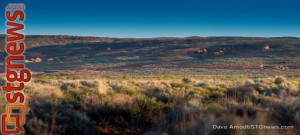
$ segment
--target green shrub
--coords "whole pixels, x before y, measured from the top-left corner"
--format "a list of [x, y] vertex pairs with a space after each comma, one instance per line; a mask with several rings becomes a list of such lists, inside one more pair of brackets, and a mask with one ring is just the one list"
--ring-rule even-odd
[[176, 83], [171, 83], [171, 87], [176, 88], [190, 89], [192, 88], [192, 85], [188, 84]]
[[166, 91], [160, 88], [154, 88], [153, 90], [149, 90], [147, 93], [148, 96], [150, 97], [154, 97], [159, 101], [164, 102], [162, 103], [166, 103], [170, 102], [170, 95], [166, 93]]
[[136, 94], [136, 91], [133, 89], [123, 86], [113, 85], [112, 88], [112, 90], [118, 93], [129, 94], [127, 95], [132, 95]]
[[152, 120], [156, 117], [154, 116], [158, 116], [162, 113], [163, 109], [162, 109], [164, 106], [154, 98], [137, 98], [135, 102], [135, 107], [140, 108], [142, 112], [141, 111], [144, 121], [149, 122], [155, 122]]
[[78, 104], [80, 101], [83, 95], [79, 90], [67, 90], [69, 91], [64, 91], [64, 95], [63, 100], [65, 103], [74, 104]]
[[219, 99], [223, 97], [224, 97], [225, 94], [223, 92], [219, 91], [216, 91], [212, 92], [210, 95], [209, 93], [209, 98], [212, 99]]
[[260, 96], [255, 97], [253, 100], [254, 104], [258, 104], [265, 105], [271, 102], [272, 101], [272, 97], [259, 95]]
[[78, 86], [74, 83], [63, 83], [60, 88], [61, 88], [62, 91], [64, 91], [72, 89], [76, 89]]

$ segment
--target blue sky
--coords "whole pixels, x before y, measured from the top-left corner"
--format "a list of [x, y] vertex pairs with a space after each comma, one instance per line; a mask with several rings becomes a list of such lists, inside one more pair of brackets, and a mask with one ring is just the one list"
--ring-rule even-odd
[[239, 36], [270, 37], [291, 36], [300, 37], [300, 2], [297, 0], [206, 0], [114, 0], [1, 0], [0, 5], [2, 10], [1, 19], [2, 25], [0, 25], [1, 33], [5, 33], [5, 6], [10, 3], [22, 2], [26, 4], [26, 30], [23, 32], [28, 35], [71, 35], [92, 36], [115, 37], [174, 37], [197, 36]]

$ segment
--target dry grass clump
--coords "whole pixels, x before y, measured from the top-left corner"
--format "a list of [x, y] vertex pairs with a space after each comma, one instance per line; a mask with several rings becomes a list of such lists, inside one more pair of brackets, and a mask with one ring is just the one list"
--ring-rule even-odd
[[54, 84], [54, 86], [49, 84], [43, 84], [31, 82], [32, 83], [28, 83], [26, 88], [25, 89], [26, 94], [28, 94], [30, 98], [31, 97], [37, 97], [35, 96], [42, 97], [48, 97], [53, 96], [58, 97], [62, 97], [64, 96], [63, 92], [60, 88], [59, 86], [55, 86]]
[[284, 76], [280, 76], [276, 78], [274, 82], [276, 84], [280, 84], [286, 82], [287, 80]]

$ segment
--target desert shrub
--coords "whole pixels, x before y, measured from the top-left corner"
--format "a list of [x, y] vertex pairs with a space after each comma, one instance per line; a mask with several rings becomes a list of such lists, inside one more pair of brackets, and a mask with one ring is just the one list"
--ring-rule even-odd
[[164, 102], [162, 103], [166, 103], [170, 102], [170, 95], [164, 90], [160, 88], [157, 87], [152, 90], [147, 91], [146, 95], [149, 97], [154, 97], [159, 101]]
[[136, 86], [140, 88], [141, 88], [143, 87], [143, 83], [135, 83], [135, 87]]
[[173, 76], [167, 75], [161, 75], [163, 76], [159, 76], [158, 79], [163, 80], [172, 80], [177, 79]]
[[202, 94], [200, 93], [202, 92], [196, 91], [188, 91], [186, 95], [185, 96], [186, 99], [189, 100], [195, 98], [200, 98]]
[[210, 94], [209, 95], [209, 99], [213, 99], [217, 100], [221, 98], [225, 95], [223, 92], [219, 91], [215, 91]]
[[276, 78], [274, 82], [276, 84], [280, 84], [286, 82], [286, 78], [282, 76], [280, 76]]
[[297, 117], [300, 117], [298, 116], [297, 116], [300, 111], [300, 109], [299, 111], [300, 106], [299, 102], [298, 101], [296, 101], [300, 99], [294, 100], [292, 98], [292, 102], [290, 101], [288, 101], [292, 103], [282, 102], [275, 102], [277, 103], [271, 102], [273, 103], [269, 106], [271, 110], [270, 113], [270, 118], [274, 121], [281, 124], [282, 125], [293, 125], [300, 126], [299, 124], [300, 124], [298, 120], [297, 122]]
[[224, 97], [226, 89], [224, 88], [214, 87], [210, 87], [206, 89], [209, 91], [209, 98], [213, 100], [216, 100], [221, 98]]
[[63, 83], [60, 87], [62, 91], [64, 91], [72, 89], [76, 89], [78, 87], [77, 84], [73, 83]]
[[82, 93], [78, 90], [70, 90], [62, 92], [64, 93], [63, 101], [66, 103], [73, 104], [78, 104], [80, 102], [82, 95]]
[[210, 129], [208, 122], [210, 122], [210, 117], [207, 116], [207, 114], [214, 114], [212, 113], [207, 113], [203, 112], [200, 108], [190, 106], [182, 104], [178, 104], [170, 109], [170, 110], [166, 115], [164, 119], [164, 121], [159, 121], [158, 124], [159, 124], [157, 128], [161, 131], [171, 134], [177, 135], [184, 134], [195, 134], [199, 135], [204, 134], [208, 134], [208, 130], [206, 129]]
[[134, 102], [116, 106], [107, 104], [106, 105], [98, 106], [91, 106], [87, 108], [87, 114], [94, 120], [100, 121], [100, 123], [104, 123], [103, 122], [112, 124], [114, 124], [110, 126], [115, 126], [119, 128], [125, 128], [130, 129], [134, 128], [145, 129], [143, 130], [148, 129], [156, 122], [157, 118], [161, 117], [162, 113], [168, 111], [170, 107], [165, 105], [160, 102], [159, 102], [154, 98], [149, 98], [146, 96], [142, 95], [138, 95], [134, 100]]
[[276, 84], [274, 84], [272, 80], [266, 79], [262, 79], [260, 80], [254, 80], [255, 82], [253, 86], [256, 90], [261, 91], [262, 91], [266, 89], [270, 89], [272, 87], [276, 86]]
[[247, 111], [247, 116], [250, 118], [256, 118], [257, 114], [258, 110], [257, 112], [257, 109], [253, 108], [248, 108]]
[[85, 81], [80, 81], [81, 86], [78, 88], [81, 92], [82, 95], [85, 96], [96, 96], [100, 94], [98, 88], [98, 82], [96, 81], [91, 82]]
[[111, 79], [112, 77], [108, 74], [104, 74], [102, 77], [102, 78], [107, 79]]
[[191, 89], [192, 87], [193, 86], [189, 84], [177, 83], [171, 83], [171, 87], [176, 88], [178, 88], [183, 89], [181, 88], [186, 89]]
[[136, 93], [135, 89], [123, 86], [113, 85], [111, 87], [113, 91], [118, 92], [116, 93], [121, 93], [131, 95], [137, 94]]
[[275, 87], [271, 89], [272, 93], [275, 93], [273, 94], [277, 95], [281, 94], [282, 89], [278, 88], [279, 87]]
[[278, 89], [283, 90], [285, 90], [289, 92], [295, 92], [299, 91], [299, 87], [296, 83], [290, 82], [286, 82], [276, 85]]
[[211, 91], [206, 88], [199, 87], [195, 87], [194, 89], [193, 87], [193, 90], [201, 93], [202, 94], [209, 94], [210, 92]]
[[272, 89], [266, 89], [262, 91], [260, 91], [261, 96], [262, 95], [267, 96], [272, 96], [272, 93], [273, 95]]
[[193, 82], [194, 81], [190, 78], [184, 78], [183, 77], [182, 82], [186, 84]]
[[32, 81], [35, 83], [47, 84], [47, 80], [35, 79]]
[[272, 101], [272, 97], [260, 95], [258, 96], [253, 99], [253, 103], [257, 105], [266, 105]]
[[245, 111], [242, 107], [237, 107], [239, 108], [236, 108], [235, 112], [236, 116], [240, 117], [244, 117]]
[[38, 135], [45, 134], [55, 134], [59, 135], [68, 134], [79, 134], [86, 135], [95, 134], [95, 122], [93, 121], [86, 115], [83, 112], [77, 111], [70, 105], [59, 104], [51, 102], [45, 102], [41, 101], [39, 102], [35, 102], [30, 104], [31, 110], [28, 117], [29, 119], [26, 124], [25, 126], [26, 130], [26, 134]]
[[80, 83], [83, 87], [90, 88], [98, 88], [98, 82], [96, 81], [92, 82], [84, 81], [80, 81]]
[[144, 112], [154, 113], [158, 113], [160, 110], [159, 111], [160, 107], [160, 103], [158, 102], [157, 101], [155, 98], [137, 98], [135, 102], [138, 106], [138, 107], [143, 109]]
[[214, 103], [213, 104], [209, 104], [207, 108], [207, 110], [211, 112], [218, 113], [222, 112], [224, 109], [221, 105]]
[[136, 107], [138, 106], [134, 106], [130, 104], [126, 104], [126, 105], [120, 108], [122, 109], [118, 112], [120, 112], [119, 116], [120, 115], [122, 119], [124, 119], [126, 124], [134, 125], [135, 124], [139, 123], [142, 118], [142, 114], [141, 116], [142, 111], [141, 108]]
[[125, 80], [129, 80], [133, 78], [128, 74], [124, 74], [123, 79]]
[[256, 83], [252, 80], [249, 79], [245, 81], [244, 86], [252, 86]]
[[60, 84], [59, 79], [54, 79], [58, 77], [56, 76], [51, 76], [40, 75], [32, 77], [34, 78], [33, 81], [35, 83], [46, 84], [54, 86], [59, 86]]
[[289, 91], [289, 93], [291, 96], [300, 97], [300, 90], [298, 91]]
[[225, 88], [217, 87], [208, 87], [210, 88], [206, 88], [211, 92], [217, 91], [224, 92], [227, 90]]
[[210, 87], [210, 85], [206, 83], [199, 83], [198, 86], [201, 87], [206, 88]]
[[209, 99], [209, 96], [211, 93], [212, 92], [207, 89], [208, 88], [196, 87], [192, 89], [194, 90], [194, 91], [200, 95], [200, 97], [198, 98], [205, 100], [205, 101]]
[[257, 94], [256, 90], [252, 87], [248, 86], [239, 86], [241, 87], [232, 88], [228, 89], [226, 93], [226, 97], [230, 99], [234, 99], [240, 102], [241, 101], [248, 101], [253, 100], [251, 99], [257, 95]]
[[91, 100], [89, 100], [89, 99], [97, 97], [100, 95], [98, 89], [97, 90], [98, 84], [98, 82], [91, 82], [81, 81], [80, 84], [72, 83], [62, 83], [60, 87], [61, 91], [62, 90], [64, 97], [62, 97], [62, 101], [65, 103], [75, 105], [75, 104], [77, 105], [81, 103], [85, 103]]

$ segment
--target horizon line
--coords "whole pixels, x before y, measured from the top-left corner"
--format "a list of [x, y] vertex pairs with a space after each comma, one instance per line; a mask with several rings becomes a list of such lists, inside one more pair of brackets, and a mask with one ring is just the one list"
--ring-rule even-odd
[[[147, 39], [164, 38], [190, 38], [194, 37], [199, 38], [205, 38], [222, 37], [228, 37], [245, 38], [300, 38], [300, 37], [296, 36], [238, 36], [234, 35], [220, 36], [221, 35], [213, 36], [201, 36], [197, 35], [185, 36], [164, 36], [142, 37], [115, 37], [111, 36], [111, 37], [106, 36], [84, 35], [80, 35], [62, 34], [29, 34], [25, 34], [25, 36], [61, 36], [78, 37], [88, 37], [105, 38], [111, 38], [128, 39], [128, 38], [135, 39]], [[1, 37], [2, 36], [7, 34], [0, 33]]]

